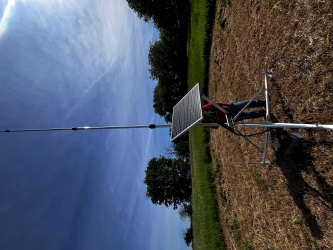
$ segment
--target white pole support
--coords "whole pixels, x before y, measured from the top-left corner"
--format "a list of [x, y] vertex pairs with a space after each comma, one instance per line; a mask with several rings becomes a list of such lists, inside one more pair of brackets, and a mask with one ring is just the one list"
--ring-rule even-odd
[[268, 82], [267, 78], [268, 74], [266, 71], [264, 75], [265, 83], [265, 92], [266, 108], [266, 120], [267, 122], [271, 122], [270, 114], [269, 101], [268, 86]]
[[333, 125], [317, 124], [310, 124], [292, 123], [246, 123], [242, 124], [237, 124], [237, 126], [248, 127], [255, 127], [274, 128], [283, 128], [300, 129], [313, 128], [322, 129], [326, 129], [333, 130]]

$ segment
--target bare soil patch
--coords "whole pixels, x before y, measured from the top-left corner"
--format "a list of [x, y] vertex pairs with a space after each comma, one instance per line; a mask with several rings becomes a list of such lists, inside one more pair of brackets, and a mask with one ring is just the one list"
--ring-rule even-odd
[[[333, 2], [328, 0], [233, 0], [225, 7], [222, 1], [217, 1], [215, 21], [213, 32], [209, 74], [209, 95], [212, 100], [226, 102], [238, 101], [250, 98], [264, 86], [263, 77], [257, 73], [273, 68], [274, 72], [269, 84], [272, 116], [273, 122], [316, 123], [333, 124]], [[219, 174], [216, 179], [221, 222], [229, 249], [333, 249], [333, 135], [326, 130], [298, 130], [304, 139], [304, 150], [297, 155], [279, 156], [269, 147], [268, 158], [273, 164], [269, 166], [247, 164], [251, 161], [259, 161], [262, 157], [256, 149], [241, 139], [220, 128], [211, 132], [211, 148], [214, 166]], [[263, 136], [258, 136], [251, 139], [259, 145], [263, 145]], [[250, 134], [261, 130], [248, 128], [242, 129], [243, 133]], [[274, 139], [274, 131], [270, 139]]]

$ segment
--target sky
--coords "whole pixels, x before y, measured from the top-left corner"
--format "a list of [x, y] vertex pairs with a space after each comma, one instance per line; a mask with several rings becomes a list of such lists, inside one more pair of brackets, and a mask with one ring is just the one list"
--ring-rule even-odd
[[[118, 130], [69, 131], [17, 133], [0, 134], [0, 249], [146, 249], [187, 249], [182, 234], [189, 225], [189, 221], [182, 221], [177, 211], [154, 205], [145, 195], [146, 187], [143, 181], [148, 161], [165, 153], [165, 148], [170, 142], [168, 129], [124, 129]], [[150, 43], [158, 39], [158, 34], [151, 23], [146, 23], [139, 19], [124, 0], [0, 0], [0, 130], [13, 129], [109, 125], [114, 126], [161, 124], [166, 122], [153, 112], [153, 92], [156, 82], [149, 78], [148, 52]]]

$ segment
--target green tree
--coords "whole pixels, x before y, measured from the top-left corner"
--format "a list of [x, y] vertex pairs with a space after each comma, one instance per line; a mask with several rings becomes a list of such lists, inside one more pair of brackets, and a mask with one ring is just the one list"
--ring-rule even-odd
[[144, 19], [145, 22], [149, 22], [153, 15], [153, 11], [154, 7], [152, 3], [154, 2], [150, 0], [127, 0], [128, 3], [130, 8], [137, 13], [138, 17]]
[[172, 113], [174, 104], [167, 100], [168, 92], [167, 88], [166, 88], [159, 83], [158, 83], [155, 88], [154, 90], [153, 101], [153, 106], [155, 113], [159, 114], [162, 118], [163, 116], [166, 122], [171, 122], [172, 120]]
[[[188, 140], [177, 140], [174, 142], [170, 142], [170, 143], [165, 149], [166, 156], [171, 157], [181, 158], [185, 159], [184, 158], [189, 156], [189, 147]], [[186, 139], [187, 139], [184, 134], [184, 137], [180, 137]]]
[[166, 122], [171, 122], [172, 116], [173, 108], [177, 103], [187, 92], [187, 59], [185, 43], [182, 43], [179, 35], [173, 34], [164, 30], [160, 32], [160, 40], [150, 45], [148, 60], [151, 67], [149, 70], [151, 75], [151, 78], [159, 81], [154, 91], [153, 105], [154, 111], [166, 120]]
[[186, 58], [180, 58], [186, 54], [182, 54], [179, 50], [180, 44], [176, 37], [171, 37], [166, 35], [165, 32], [161, 32], [160, 36], [160, 40], [155, 41], [155, 43], [151, 43], [148, 56], [149, 63], [151, 67], [149, 71], [150, 71], [152, 79], [160, 79], [164, 77], [168, 77], [168, 79], [174, 82], [180, 81], [182, 67], [181, 62]]
[[187, 22], [189, 5], [189, 0], [162, 0], [164, 1], [156, 0], [127, 0], [130, 8], [134, 10], [137, 14], [139, 18], [143, 18], [146, 22], [150, 21], [154, 22], [156, 27], [160, 29], [172, 29], [179, 28], [182, 22]]
[[190, 246], [193, 240], [193, 235], [192, 224], [191, 227], [188, 228], [184, 231], [183, 236], [185, 242], [187, 246]]
[[165, 30], [160, 30], [160, 40], [155, 41], [155, 43], [151, 43], [149, 49], [148, 60], [151, 67], [149, 71], [150, 71], [152, 80], [153, 79], [159, 80], [167, 78], [166, 84], [172, 84], [179, 87], [182, 82], [186, 80], [187, 74], [187, 60], [186, 37], [181, 34], [174, 34]]
[[150, 45], [148, 59], [151, 67], [150, 70], [151, 78], [158, 81], [158, 85], [155, 89], [154, 94], [153, 105], [155, 112], [165, 119], [166, 122], [171, 122], [172, 118], [173, 106], [187, 93], [187, 42], [189, 10], [190, 0], [127, 0], [129, 6], [137, 13], [138, 17], [144, 19], [145, 22], [153, 21], [160, 34], [160, 40]]
[[187, 172], [189, 168], [182, 160], [161, 156], [158, 158], [153, 158], [149, 161], [148, 166], [146, 170], [146, 174], [144, 182], [147, 185], [146, 196], [150, 198], [153, 204], [157, 204], [161, 205], [164, 204], [167, 208], [172, 204], [174, 209], [177, 209], [179, 205], [183, 205], [188, 203], [191, 199], [191, 179], [187, 177]]
[[187, 204], [184, 204], [179, 210], [179, 212], [178, 210], [181, 219], [184, 220], [187, 218], [191, 219], [192, 217], [192, 207], [191, 203]]

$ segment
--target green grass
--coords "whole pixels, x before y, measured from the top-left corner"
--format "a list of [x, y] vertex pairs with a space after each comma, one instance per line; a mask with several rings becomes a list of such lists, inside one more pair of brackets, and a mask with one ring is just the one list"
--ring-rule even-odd
[[188, 80], [190, 87], [194, 86], [199, 81], [205, 92], [205, 86], [207, 86], [208, 76], [207, 78], [208, 72], [209, 51], [211, 39], [211, 34], [210, 32], [212, 23], [214, 18], [213, 14], [215, 5], [215, 1], [211, 0], [191, 0], [191, 18], [189, 40], [188, 46], [189, 70]]
[[[194, 11], [192, 8], [191, 18], [190, 34], [189, 41], [188, 53], [189, 63], [189, 85], [193, 85], [189, 87], [191, 87], [197, 82], [203, 83], [205, 80], [205, 63], [206, 65], [204, 53], [205, 39], [205, 28], [206, 18], [203, 12], [199, 10], [195, 9]], [[195, 3], [192, 3], [191, 8], [195, 7]]]
[[194, 249], [203, 249], [208, 250], [219, 249], [223, 249], [224, 244], [223, 237], [220, 227], [218, 216], [218, 212], [216, 204], [216, 194], [213, 190], [213, 186], [211, 170], [211, 165], [207, 161], [207, 151], [206, 153], [207, 142], [205, 142], [205, 132], [203, 128], [193, 128], [190, 132], [191, 171], [192, 173], [192, 202], [193, 212], [192, 217], [193, 233], [194, 237], [193, 242]]
[[[204, 250], [225, 249], [224, 239], [219, 222], [217, 204], [212, 175], [209, 152], [209, 144], [206, 128], [192, 128], [189, 133], [191, 160], [192, 188], [192, 202], [193, 212], [192, 216], [193, 232], [194, 237], [193, 242], [193, 248], [197, 250], [204, 249]], [[189, 74], [188, 76], [189, 90], [199, 81], [201, 90], [206, 94], [208, 83], [208, 73], [209, 51], [211, 40], [210, 32], [214, 18], [212, 15], [214, 13], [215, 1], [207, 0], [191, 0], [191, 19], [188, 50], [189, 66]]]

